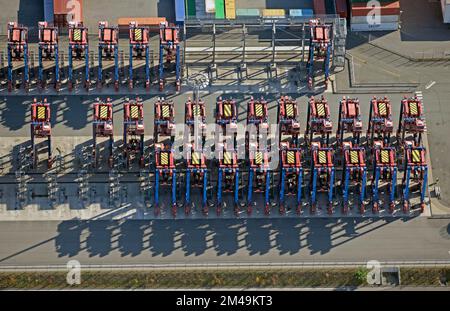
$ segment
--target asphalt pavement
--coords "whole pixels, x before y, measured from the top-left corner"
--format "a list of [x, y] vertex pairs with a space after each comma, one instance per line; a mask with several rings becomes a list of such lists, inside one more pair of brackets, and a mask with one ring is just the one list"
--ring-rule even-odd
[[347, 219], [338, 220], [320, 219], [299, 220], [293, 219], [272, 220], [268, 219], [242, 220], [168, 220], [146, 221], [90, 221], [38, 222], [0, 222], [0, 265], [6, 266], [53, 265], [65, 265], [69, 259], [77, 259], [82, 265], [145, 264], [178, 264], [265, 263], [269, 264], [307, 262], [364, 262], [369, 260], [390, 261], [427, 261], [431, 260], [450, 261], [450, 223], [448, 219], [432, 220], [421, 217], [413, 219], [379, 219], [375, 220]]

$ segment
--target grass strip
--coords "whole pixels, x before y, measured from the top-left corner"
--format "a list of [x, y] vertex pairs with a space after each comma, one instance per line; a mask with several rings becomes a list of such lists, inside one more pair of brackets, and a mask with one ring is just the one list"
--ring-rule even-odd
[[[250, 288], [257, 288], [310, 287], [350, 287], [367, 286], [366, 277], [368, 271], [364, 268], [307, 269], [246, 269], [194, 270], [168, 270], [120, 271], [81, 271], [81, 285], [68, 285], [66, 280], [67, 272], [60, 271], [54, 272], [0, 272], [0, 289], [132, 289], [185, 288]], [[450, 279], [450, 267], [448, 268], [401, 268], [401, 278], [403, 286], [440, 286], [442, 281]]]

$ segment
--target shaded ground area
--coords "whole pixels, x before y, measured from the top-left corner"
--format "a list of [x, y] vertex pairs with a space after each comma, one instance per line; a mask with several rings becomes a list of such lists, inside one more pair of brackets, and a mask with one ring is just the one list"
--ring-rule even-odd
[[65, 264], [70, 259], [78, 259], [82, 265], [95, 264], [120, 264], [221, 263], [292, 263], [302, 261], [334, 261], [365, 262], [369, 260], [390, 261], [429, 260], [450, 260], [450, 229], [448, 220], [431, 220], [423, 218], [412, 219], [380, 220], [339, 219], [334, 220], [320, 219], [298, 220], [294, 219], [272, 220], [257, 219], [251, 220], [169, 220], [147, 221], [76, 221], [54, 222], [0, 222], [0, 265], [40, 265]]

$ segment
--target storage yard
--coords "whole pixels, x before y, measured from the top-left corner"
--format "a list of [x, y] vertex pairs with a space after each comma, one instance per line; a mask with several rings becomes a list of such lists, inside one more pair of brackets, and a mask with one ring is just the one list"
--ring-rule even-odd
[[[316, 0], [311, 8], [290, 10], [291, 18], [287, 20], [284, 9], [256, 9], [261, 15], [238, 17], [244, 10], [228, 3], [217, 8], [223, 12], [212, 18], [188, 17], [180, 22], [180, 13], [190, 7], [177, 7], [177, 24], [172, 24], [164, 17], [119, 17], [117, 26], [106, 20], [98, 22], [98, 37], [80, 21], [73, 21], [60, 31], [52, 22], [38, 22], [37, 43], [28, 42], [28, 28], [15, 22], [9, 23], [3, 69], [4, 117], [22, 120], [2, 125], [2, 206], [4, 219], [89, 219], [109, 210], [112, 217], [151, 218], [222, 217], [399, 217], [431, 214], [428, 184], [431, 170], [425, 118], [426, 105], [420, 91], [390, 95], [368, 94], [339, 96], [333, 94], [332, 75], [344, 69], [346, 22], [339, 14], [323, 15], [321, 19], [312, 19], [311, 14], [319, 10]], [[399, 15], [399, 2], [383, 2], [382, 16]], [[365, 14], [363, 2], [355, 1], [350, 8], [352, 19]], [[64, 11], [64, 6], [55, 1], [54, 17]], [[226, 18], [222, 13], [231, 7], [236, 14]], [[205, 8], [206, 12], [214, 10], [213, 1]]]
[[[367, 7], [367, 1], [216, 0], [156, 1], [13, 1], [0, 16], [0, 229], [18, 238], [14, 247], [1, 239], [0, 264], [58, 264], [75, 255], [94, 265], [103, 259], [110, 264], [165, 261], [170, 263], [215, 262], [217, 258], [225, 262], [362, 261], [372, 255], [381, 260], [448, 260], [448, 221], [450, 198], [448, 126], [448, 69], [450, 60], [445, 45], [450, 40], [439, 3], [395, 1], [380, 1], [380, 7]], [[413, 20], [420, 15], [434, 25], [419, 31]], [[151, 252], [144, 254], [142, 245], [134, 247], [145, 237], [144, 231], [152, 233], [148, 241]], [[368, 17], [372, 9], [381, 12], [374, 24]], [[92, 240], [80, 241], [83, 229], [90, 231]], [[112, 241], [112, 230], [123, 233], [118, 241]], [[278, 231], [276, 242], [270, 237]], [[378, 246], [382, 238], [386, 248]]]

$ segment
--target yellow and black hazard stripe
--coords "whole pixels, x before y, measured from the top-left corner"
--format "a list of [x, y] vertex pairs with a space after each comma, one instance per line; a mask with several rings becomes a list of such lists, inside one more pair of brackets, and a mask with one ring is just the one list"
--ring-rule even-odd
[[264, 116], [263, 105], [261, 104], [255, 104], [255, 115], [258, 117], [262, 117]]
[[378, 109], [379, 115], [384, 116], [388, 115], [387, 114], [387, 106], [385, 102], [379, 102], [378, 105]]
[[262, 163], [263, 156], [261, 152], [256, 152], [255, 155], [255, 159], [254, 157], [255, 162], [257, 165], [261, 165]]
[[196, 117], [201, 116], [201, 109], [200, 105], [193, 105], [193, 115]]
[[327, 155], [326, 151], [318, 151], [318, 158], [319, 164], [326, 164], [327, 162]]
[[82, 30], [80, 29], [74, 29], [73, 32], [73, 40], [76, 41], [81, 41], [82, 39]]
[[169, 154], [166, 152], [161, 152], [160, 157], [161, 161], [160, 161], [162, 166], [168, 166], [169, 164]]
[[286, 155], [287, 161], [287, 163], [291, 165], [295, 164], [295, 152], [293, 151], [287, 151]]
[[230, 152], [224, 152], [223, 157], [223, 161], [225, 165], [231, 165], [232, 163], [232, 156]]
[[100, 106], [99, 117], [102, 119], [107, 119], [108, 117], [108, 107], [106, 105], [102, 105]]
[[412, 115], [418, 115], [418, 107], [417, 102], [410, 102], [409, 108], [411, 116]]
[[38, 106], [37, 111], [37, 118], [40, 120], [44, 120], [46, 117], [46, 107], [42, 106]]
[[134, 105], [133, 104], [130, 108], [130, 115], [132, 119], [138, 119], [139, 117], [139, 110], [138, 106]]
[[162, 117], [165, 118], [169, 118], [170, 116], [170, 109], [169, 105], [162, 105]]
[[317, 103], [316, 105], [317, 115], [320, 117], [325, 117], [325, 105], [322, 103]]
[[420, 163], [421, 161], [421, 150], [417, 149], [413, 149], [411, 152], [412, 158], [413, 163]]
[[353, 164], [357, 164], [359, 163], [359, 159], [358, 152], [354, 150], [351, 150], [350, 153], [350, 162]]
[[136, 41], [142, 41], [142, 29], [140, 28], [136, 28], [134, 31], [134, 37]]
[[191, 161], [193, 165], [199, 165], [200, 163], [200, 154], [197, 152], [193, 152], [191, 156], [192, 160], [193, 161]]
[[292, 104], [287, 104], [286, 107], [286, 116], [289, 117], [294, 117], [294, 105]]
[[232, 116], [232, 111], [231, 107], [232, 108], [230, 104], [225, 104], [223, 107], [224, 116], [229, 118], [230, 117]]
[[381, 150], [380, 157], [381, 157], [381, 161], [384, 165], [385, 164], [389, 163], [390, 158], [389, 153], [389, 151], [387, 150]]

